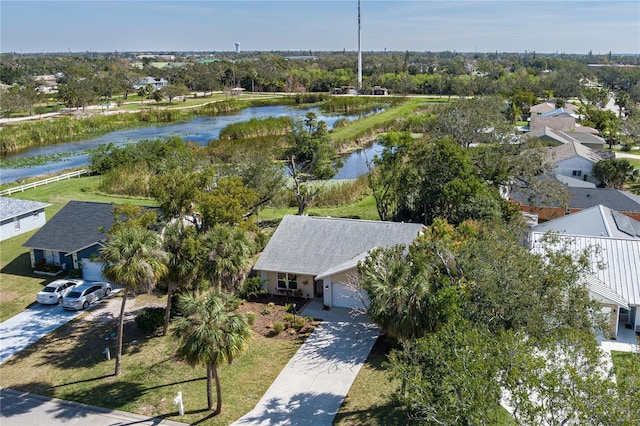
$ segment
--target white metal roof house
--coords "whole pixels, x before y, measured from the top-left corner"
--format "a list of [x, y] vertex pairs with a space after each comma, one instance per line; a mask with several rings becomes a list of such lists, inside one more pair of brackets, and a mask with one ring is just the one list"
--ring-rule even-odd
[[541, 240], [548, 230], [556, 233], [559, 240], [554, 248], [565, 247], [577, 254], [587, 249], [591, 252], [591, 271], [583, 278], [593, 297], [602, 302], [605, 311], [611, 312], [611, 326], [610, 333], [616, 337], [618, 333], [618, 325], [632, 327], [635, 331], [640, 332], [640, 222], [609, 208], [599, 205], [573, 214], [549, 221], [533, 227], [530, 234], [530, 243], [533, 251], [542, 254], [546, 252]]
[[287, 215], [283, 219], [263, 251], [253, 269], [259, 271], [261, 279], [266, 282], [266, 287], [271, 294], [286, 291], [293, 291], [303, 298], [323, 297], [324, 305], [331, 307], [362, 307], [362, 302], [366, 300], [366, 294], [360, 294], [348, 283], [356, 270], [358, 262], [364, 259], [369, 251], [377, 247], [391, 247], [399, 244], [408, 245], [425, 229], [423, 224], [389, 222], [349, 219]]
[[0, 197], [0, 241], [25, 233], [43, 226], [46, 222], [46, 218], [44, 209], [51, 204], [47, 203], [4, 197]]

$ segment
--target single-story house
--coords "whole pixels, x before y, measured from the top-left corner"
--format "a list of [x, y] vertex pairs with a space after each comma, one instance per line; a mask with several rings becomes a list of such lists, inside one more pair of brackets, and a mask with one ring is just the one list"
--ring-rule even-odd
[[408, 245], [426, 229], [423, 224], [361, 220], [351, 219], [286, 215], [282, 220], [253, 268], [260, 276], [270, 294], [292, 291], [305, 298], [322, 297], [325, 306], [361, 308], [367, 299], [367, 295], [350, 285], [357, 270], [358, 262], [364, 259], [369, 251], [377, 247], [391, 247], [399, 244]]
[[43, 226], [46, 222], [45, 210], [43, 210], [51, 204], [27, 200], [24, 200], [6, 197], [0, 197], [0, 241], [25, 233]]
[[589, 289], [591, 296], [600, 301], [604, 312], [610, 314], [609, 332], [613, 337], [617, 336], [619, 326], [633, 328], [636, 332], [640, 332], [640, 222], [604, 206], [596, 206], [586, 210], [531, 227], [529, 241], [533, 251], [543, 255], [547, 249], [540, 241], [547, 232], [554, 232], [559, 240], [555, 248], [565, 247], [577, 255], [588, 249], [590, 254], [590, 271], [583, 276], [584, 283]]
[[509, 195], [510, 200], [517, 202], [521, 211], [537, 214], [541, 221], [555, 219], [563, 216], [567, 214], [572, 214], [598, 205], [602, 205], [619, 212], [640, 222], [640, 196], [624, 191], [614, 189], [602, 188], [591, 188], [567, 186], [566, 188], [569, 193], [569, 207], [566, 209], [556, 202], [551, 202], [543, 206], [534, 206], [530, 205], [528, 194], [525, 190], [519, 189], [512, 190]]
[[97, 256], [109, 230], [114, 222], [113, 205], [109, 203], [70, 201], [29, 239], [22, 246], [29, 248], [31, 264], [34, 268], [40, 263], [54, 264], [60, 266], [63, 270], [82, 269], [84, 279], [102, 281], [102, 263], [93, 261], [92, 257]]

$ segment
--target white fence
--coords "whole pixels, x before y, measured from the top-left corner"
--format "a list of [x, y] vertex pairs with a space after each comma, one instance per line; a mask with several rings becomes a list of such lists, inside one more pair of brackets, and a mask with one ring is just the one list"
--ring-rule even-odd
[[0, 196], [10, 195], [14, 193], [21, 192], [27, 189], [35, 188], [39, 186], [72, 178], [73, 177], [79, 177], [83, 175], [89, 175], [90, 171], [87, 169], [84, 169], [75, 171], [52, 177], [42, 180], [26, 184], [16, 187], [0, 191]]

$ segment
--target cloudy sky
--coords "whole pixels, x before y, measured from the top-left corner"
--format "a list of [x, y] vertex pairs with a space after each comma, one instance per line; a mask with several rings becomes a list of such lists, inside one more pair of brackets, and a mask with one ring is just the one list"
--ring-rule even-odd
[[[357, 50], [357, 0], [302, 0], [164, 1], [160, 0], [60, 1], [2, 0], [0, 7], [0, 52], [19, 52], [192, 51], [231, 51], [238, 41], [243, 51], [293, 50], [300, 51]], [[640, 54], [640, 1], [634, 0], [465, 0], [361, 0], [363, 51], [419, 51], [498, 52], [583, 53], [625, 53]]]

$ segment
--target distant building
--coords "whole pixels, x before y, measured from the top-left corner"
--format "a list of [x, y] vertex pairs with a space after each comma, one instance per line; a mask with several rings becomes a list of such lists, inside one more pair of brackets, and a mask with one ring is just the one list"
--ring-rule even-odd
[[155, 78], [149, 76], [139, 80], [133, 87], [136, 89], [147, 86], [152, 86], [154, 90], [159, 90], [165, 87], [169, 83], [163, 78]]

